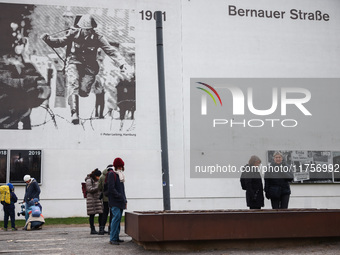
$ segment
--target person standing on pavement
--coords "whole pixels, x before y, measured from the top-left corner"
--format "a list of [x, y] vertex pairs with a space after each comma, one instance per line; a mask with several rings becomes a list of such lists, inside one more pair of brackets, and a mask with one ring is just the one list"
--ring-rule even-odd
[[244, 176], [245, 180], [246, 192], [246, 202], [249, 209], [261, 209], [264, 205], [263, 185], [261, 176], [258, 168], [261, 163], [261, 159], [257, 156], [253, 154], [249, 160], [248, 164], [244, 167], [245, 174]]
[[101, 171], [97, 169], [95, 169], [85, 178], [87, 194], [86, 204], [87, 206], [87, 213], [89, 216], [89, 221], [91, 230], [90, 234], [98, 234], [98, 233], [95, 229], [94, 222], [94, 218], [96, 214], [99, 214], [98, 221], [98, 222], [101, 227], [103, 208], [102, 202], [100, 199], [100, 193], [101, 193], [98, 188], [98, 181], [101, 175]]
[[107, 175], [109, 171], [113, 171], [113, 169], [114, 169], [112, 164], [109, 164], [105, 170], [103, 170], [102, 174], [99, 179], [99, 182], [98, 187], [100, 191], [102, 194], [103, 209], [102, 222], [99, 229], [99, 235], [103, 235], [107, 232], [105, 232], [105, 227], [107, 220], [109, 213], [110, 215], [109, 225], [108, 228], [108, 233], [110, 233], [110, 225], [113, 216], [111, 211], [109, 207], [108, 197], [104, 194], [104, 188], [105, 180], [107, 180]]
[[293, 174], [290, 168], [283, 160], [283, 155], [279, 152], [275, 152], [273, 156], [274, 162], [271, 163], [269, 170], [265, 174], [264, 178], [265, 182], [265, 188], [266, 198], [271, 200], [272, 209], [287, 209], [288, 207], [291, 191], [290, 187], [290, 183], [293, 179]]
[[118, 245], [124, 241], [119, 239], [120, 230], [120, 226], [123, 210], [126, 209], [127, 203], [124, 184], [125, 180], [124, 171], [124, 161], [120, 158], [115, 158], [113, 163], [114, 171], [108, 173], [108, 190], [109, 206], [113, 215], [113, 218], [111, 223], [110, 238], [110, 244]]
[[12, 231], [16, 231], [17, 229], [15, 226], [15, 205], [14, 205], [17, 201], [17, 197], [15, 193], [14, 192], [14, 186], [10, 183], [8, 183], [7, 186], [9, 187], [10, 193], [10, 204], [8, 204], [4, 201], [0, 202], [3, 204], [4, 218], [4, 230], [7, 231], [8, 223], [9, 217], [11, 221], [11, 223]]
[[25, 209], [25, 220], [27, 221], [29, 217], [29, 215], [28, 213], [32, 203], [33, 199], [38, 198], [36, 199], [40, 200], [39, 196], [41, 191], [39, 186], [35, 178], [31, 178], [31, 176], [29, 175], [25, 175], [23, 179], [26, 183], [25, 193], [24, 197]]

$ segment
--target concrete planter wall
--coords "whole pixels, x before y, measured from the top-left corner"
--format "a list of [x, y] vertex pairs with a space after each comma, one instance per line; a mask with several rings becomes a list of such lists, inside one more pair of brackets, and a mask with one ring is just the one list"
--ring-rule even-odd
[[147, 248], [156, 245], [161, 245], [173, 243], [189, 243], [196, 242], [236, 240], [268, 240], [310, 238], [340, 237], [340, 210], [314, 209], [297, 209], [293, 210], [238, 210], [216, 211], [164, 211], [142, 212], [127, 212], [125, 216], [125, 231], [129, 235], [137, 242]]

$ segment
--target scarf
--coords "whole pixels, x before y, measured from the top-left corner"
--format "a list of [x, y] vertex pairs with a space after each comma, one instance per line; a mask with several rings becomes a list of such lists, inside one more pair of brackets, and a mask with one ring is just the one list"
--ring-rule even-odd
[[122, 170], [112, 170], [119, 176], [120, 182], [125, 182], [125, 176]]

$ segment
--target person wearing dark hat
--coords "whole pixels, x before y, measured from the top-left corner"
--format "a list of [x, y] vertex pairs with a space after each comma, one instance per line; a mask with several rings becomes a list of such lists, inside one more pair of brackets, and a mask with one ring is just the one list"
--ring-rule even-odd
[[52, 38], [47, 34], [42, 34], [42, 39], [51, 47], [57, 48], [67, 46], [66, 55], [67, 55], [66, 62], [67, 63], [66, 70], [68, 94], [68, 102], [70, 106], [72, 122], [74, 124], [79, 124], [79, 97], [88, 97], [93, 84], [99, 71], [99, 66], [97, 60], [97, 52], [100, 47], [122, 70], [126, 64], [125, 60], [118, 51], [118, 49], [110, 45], [107, 39], [96, 31], [97, 23], [91, 15], [87, 14], [81, 17], [78, 22], [76, 28], [72, 28], [67, 35], [60, 38]]
[[17, 197], [15, 193], [14, 192], [14, 186], [10, 183], [8, 183], [7, 186], [9, 187], [10, 193], [10, 204], [8, 204], [4, 201], [0, 202], [3, 204], [4, 218], [4, 231], [7, 231], [8, 223], [9, 217], [11, 221], [11, 223], [12, 231], [16, 231], [17, 229], [15, 226], [15, 205], [14, 205], [17, 201]]
[[124, 171], [124, 161], [120, 158], [116, 158], [113, 163], [114, 171], [110, 171], [108, 174], [108, 190], [109, 206], [113, 215], [113, 218], [111, 222], [110, 237], [110, 244], [117, 245], [124, 241], [119, 238], [120, 228], [120, 224], [122, 216], [123, 210], [126, 209], [127, 201], [125, 193], [125, 189], [124, 184], [125, 180]]
[[99, 214], [98, 221], [100, 226], [101, 226], [102, 220], [103, 207], [102, 202], [100, 199], [100, 191], [98, 188], [98, 181], [101, 175], [101, 171], [97, 169], [95, 169], [85, 178], [87, 194], [86, 204], [87, 206], [87, 213], [89, 216], [89, 221], [91, 230], [90, 234], [98, 234], [98, 233], [95, 228], [94, 223], [94, 218], [96, 214]]

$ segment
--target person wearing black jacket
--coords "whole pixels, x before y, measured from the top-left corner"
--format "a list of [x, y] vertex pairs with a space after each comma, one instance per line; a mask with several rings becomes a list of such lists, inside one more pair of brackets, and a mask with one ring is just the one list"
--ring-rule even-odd
[[244, 167], [243, 171], [245, 171], [245, 176], [244, 174], [246, 189], [246, 198], [247, 206], [251, 209], [261, 209], [264, 205], [263, 185], [262, 181], [261, 176], [258, 170], [258, 166], [262, 163], [261, 162], [260, 158], [254, 155], [249, 160], [248, 164]]
[[266, 198], [271, 200], [272, 209], [287, 209], [288, 207], [291, 192], [290, 187], [290, 183], [293, 179], [293, 175], [289, 166], [286, 165], [283, 161], [283, 155], [279, 152], [275, 152], [273, 156], [274, 162], [270, 166], [264, 177], [265, 183], [265, 190]]
[[127, 201], [125, 193], [125, 186], [124, 188], [125, 177], [123, 173], [124, 169], [124, 161], [120, 158], [116, 158], [113, 163], [114, 171], [108, 172], [108, 178], [107, 182], [108, 186], [108, 192], [109, 206], [113, 215], [113, 218], [111, 223], [110, 234], [110, 243], [114, 245], [119, 245], [119, 243], [124, 241], [119, 239], [120, 228], [120, 224], [122, 216], [123, 210], [126, 209]]

